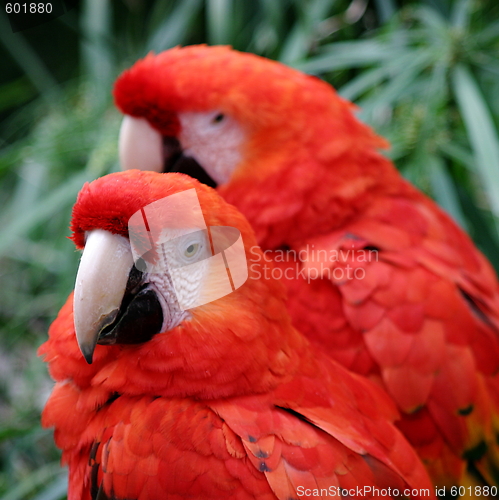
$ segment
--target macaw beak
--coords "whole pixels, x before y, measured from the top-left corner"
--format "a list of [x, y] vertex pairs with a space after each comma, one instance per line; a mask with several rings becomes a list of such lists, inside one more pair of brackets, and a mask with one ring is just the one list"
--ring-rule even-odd
[[92, 363], [93, 353], [101, 331], [116, 321], [125, 292], [129, 276], [134, 263], [129, 241], [122, 236], [112, 234], [107, 231], [97, 229], [88, 233], [76, 279], [74, 298], [74, 321], [77, 340], [82, 353], [88, 363]]
[[156, 130], [143, 118], [136, 118], [131, 116], [125, 115], [121, 125], [119, 137], [119, 157], [122, 170], [136, 169], [163, 172], [164, 166], [164, 152], [163, 139], [160, 133]]
[[120, 130], [119, 139], [119, 157], [122, 170], [136, 169], [160, 172], [177, 172], [186, 174], [213, 188], [217, 188], [217, 183], [194, 158], [186, 156], [177, 137], [169, 136], [164, 137], [143, 118], [136, 118], [125, 114]]

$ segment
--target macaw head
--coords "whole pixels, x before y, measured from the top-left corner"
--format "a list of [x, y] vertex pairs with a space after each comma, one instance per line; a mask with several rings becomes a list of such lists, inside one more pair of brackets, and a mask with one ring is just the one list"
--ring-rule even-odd
[[163, 372], [178, 372], [181, 379], [187, 369], [189, 381], [181, 389], [198, 394], [217, 390], [217, 382], [226, 389], [231, 382], [242, 390], [249, 384], [270, 383], [270, 371], [283, 361], [282, 350], [286, 350], [287, 337], [294, 334], [284, 304], [284, 291], [280, 283], [262, 272], [267, 263], [257, 245], [248, 223], [236, 209], [224, 201], [214, 190], [183, 174], [163, 174], [135, 170], [108, 175], [84, 186], [73, 209], [72, 238], [78, 248], [83, 250], [74, 292], [74, 324], [79, 347], [88, 363], [93, 363], [94, 353], [98, 364], [104, 359], [117, 360], [127, 367], [141, 365], [135, 370], [150, 369], [150, 362]]
[[353, 116], [353, 104], [341, 98], [328, 83], [278, 63], [252, 54], [238, 52], [226, 46], [209, 47], [202, 45], [171, 49], [157, 55], [150, 54], [121, 75], [115, 84], [114, 93], [117, 106], [125, 114], [120, 135], [120, 159], [123, 169], [136, 168], [161, 172], [176, 171], [185, 173], [212, 187], [219, 187], [223, 196], [241, 209], [259, 235], [259, 227], [283, 219], [293, 220], [306, 201], [311, 204], [310, 193], [316, 192], [315, 206], [326, 202], [319, 192], [323, 184], [342, 197], [356, 196], [373, 183], [362, 182], [360, 166], [370, 162], [358, 161], [359, 151], [373, 151], [387, 143]]

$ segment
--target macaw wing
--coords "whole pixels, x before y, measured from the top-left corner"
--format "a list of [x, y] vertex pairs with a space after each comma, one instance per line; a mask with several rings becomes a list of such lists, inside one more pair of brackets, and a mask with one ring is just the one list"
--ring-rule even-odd
[[50, 365], [50, 372], [56, 384], [42, 414], [42, 426], [55, 428], [54, 436], [57, 446], [63, 450], [63, 463], [69, 465], [70, 475], [68, 498], [72, 500], [143, 500], [197, 498], [220, 500], [224, 499], [245, 500], [276, 500], [264, 474], [249, 462], [242, 442], [216, 414], [204, 405], [187, 399], [170, 399], [158, 397], [121, 395], [110, 391], [95, 381], [95, 374], [117, 354], [112, 345], [98, 351], [91, 366], [87, 364], [79, 351], [74, 331], [73, 310], [73, 298], [71, 294], [50, 328], [48, 341], [40, 347], [39, 352]]
[[259, 396], [238, 398], [236, 404], [226, 405], [223, 401], [210, 405], [241, 440], [248, 457], [256, 469], [264, 473], [277, 498], [284, 500], [303, 496], [306, 489], [310, 492], [328, 490], [330, 495], [339, 495], [339, 490], [354, 490], [350, 495], [359, 495], [359, 490], [367, 498], [374, 497], [376, 489], [392, 488], [401, 491], [415, 487], [428, 489], [427, 495], [433, 497], [433, 489], [428, 477], [414, 451], [390, 421], [393, 416], [393, 407], [384, 394], [367, 381], [350, 374], [330, 360], [322, 359], [329, 368], [320, 375], [298, 377], [276, 389], [274, 393], [263, 401]]
[[107, 401], [97, 407], [88, 404], [88, 395], [70, 383], [57, 383], [44, 411], [43, 425], [56, 427], [55, 437], [57, 445], [63, 449], [63, 460], [71, 469], [68, 499], [91, 500], [103, 499], [116, 500], [153, 500], [162, 499], [175, 500], [187, 498], [250, 500], [276, 500], [263, 472], [256, 469], [247, 459], [247, 453], [241, 441], [221, 418], [204, 404], [185, 399], [169, 399], [160, 397], [111, 395]]
[[[436, 206], [421, 197], [418, 201], [392, 197], [379, 201], [361, 218], [340, 231], [306, 242], [316, 251], [303, 263], [308, 276], [324, 278], [312, 281], [311, 289], [321, 289], [322, 302], [341, 316], [343, 323], [336, 318], [335, 336], [329, 341], [331, 354], [352, 369], [382, 380], [383, 385], [405, 415], [400, 426], [427, 462], [443, 468], [439, 473], [445, 482], [451, 482], [464, 473], [464, 457], [479, 462], [489, 452], [497, 458], [497, 445], [493, 436], [498, 429], [499, 389], [497, 373], [499, 368], [499, 288], [492, 268], [466, 235]], [[492, 465], [488, 471], [481, 469], [487, 478], [491, 477]], [[441, 455], [449, 459], [442, 467]], [[291, 294], [294, 301], [299, 301], [299, 294]], [[324, 292], [326, 283], [333, 284]]]

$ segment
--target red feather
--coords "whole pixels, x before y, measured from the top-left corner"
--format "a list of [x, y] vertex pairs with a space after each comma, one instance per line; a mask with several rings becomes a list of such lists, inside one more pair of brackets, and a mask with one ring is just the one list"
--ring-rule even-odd
[[[118, 79], [114, 90], [117, 106], [126, 114], [147, 118], [161, 133], [167, 133], [156, 117], [171, 121], [179, 112], [220, 110], [232, 116], [248, 132], [241, 159], [228, 182], [217, 189], [248, 218], [263, 249], [297, 251], [314, 245], [314, 249], [329, 252], [355, 248], [356, 252], [376, 250], [377, 259], [362, 263], [356, 255], [330, 263], [324, 270], [315, 258], [278, 267], [296, 274], [283, 280], [289, 290], [288, 307], [296, 327], [345, 366], [381, 382], [404, 414], [400, 425], [427, 463], [437, 485], [461, 484], [465, 480], [466, 461], [473, 461], [487, 481], [498, 484], [499, 452], [495, 436], [499, 433], [497, 373], [499, 366], [499, 286], [494, 271], [463, 231], [431, 201], [402, 179], [390, 161], [376, 151], [388, 144], [352, 115], [353, 105], [339, 97], [326, 83], [269, 60], [223, 47], [196, 46], [173, 49], [140, 61]], [[348, 265], [363, 278], [343, 279]], [[431, 433], [419, 438], [417, 429], [431, 429]], [[474, 391], [481, 386], [480, 398]]]
[[[285, 308], [284, 288], [277, 280], [262, 278], [252, 266], [248, 281], [235, 292], [209, 304], [191, 310], [191, 318], [139, 345], [97, 346], [93, 363], [89, 366], [79, 352], [72, 323], [71, 296], [50, 329], [48, 341], [40, 348], [57, 383], [43, 413], [43, 426], [55, 426], [55, 441], [63, 451], [63, 461], [70, 466], [69, 500], [85, 500], [100, 498], [150, 500], [190, 498], [286, 500], [300, 496], [301, 488], [372, 488], [364, 497], [374, 498], [373, 488], [425, 489], [424, 497], [434, 498], [431, 483], [415, 452], [393, 424], [397, 411], [382, 391], [368, 381], [345, 370], [314, 347], [292, 327]], [[180, 174], [161, 175], [149, 172], [129, 171], [100, 178], [83, 189], [73, 211], [74, 240], [81, 245], [83, 231], [106, 228], [121, 233], [130, 212], [170, 194], [195, 186], [208, 225], [228, 225], [240, 229], [246, 249], [262, 256], [247, 222], [210, 189]]]

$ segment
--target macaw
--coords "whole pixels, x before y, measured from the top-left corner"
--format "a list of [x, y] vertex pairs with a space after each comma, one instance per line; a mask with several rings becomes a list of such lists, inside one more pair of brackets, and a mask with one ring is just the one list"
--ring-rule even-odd
[[[279, 500], [318, 495], [377, 497], [435, 498], [432, 484], [418, 456], [392, 422], [398, 416], [394, 404], [374, 383], [345, 369], [315, 347], [293, 327], [285, 306], [285, 288], [279, 280], [262, 275], [263, 257], [247, 220], [213, 190], [186, 175], [131, 170], [108, 175], [82, 187], [72, 213], [72, 241], [83, 251], [74, 292], [50, 328], [49, 339], [40, 349], [56, 384], [43, 412], [43, 426], [55, 426], [55, 439], [69, 468], [69, 500], [258, 499]], [[246, 276], [235, 290], [208, 303], [196, 305], [218, 282], [213, 273], [227, 266], [216, 267], [224, 250], [213, 237], [216, 227], [225, 227], [240, 234], [242, 256], [261, 255], [260, 264], [243, 265]], [[193, 192], [199, 204], [157, 206], [155, 219], [153, 204]], [[142, 232], [131, 222], [135, 214], [145, 214]], [[224, 252], [234, 283], [237, 277], [228, 250]], [[164, 253], [166, 266], [158, 263]]]
[[391, 161], [379, 152], [389, 144], [354, 116], [355, 106], [339, 96], [327, 82], [256, 55], [237, 52], [228, 47], [189, 46], [146, 56], [117, 79], [114, 90], [116, 106], [125, 114], [119, 138], [120, 160], [124, 170], [136, 165], [145, 170], [184, 172], [217, 189], [224, 199], [238, 208], [249, 221], [267, 257], [273, 256], [275, 269], [288, 289], [288, 308], [295, 326], [324, 351], [346, 367], [377, 382], [387, 391], [403, 415], [398, 425], [421, 456], [437, 486], [471, 485], [470, 470], [482, 476], [480, 481], [499, 485], [499, 452], [496, 437], [499, 433], [499, 285], [492, 266], [451, 218], [430, 199], [401, 177]]

